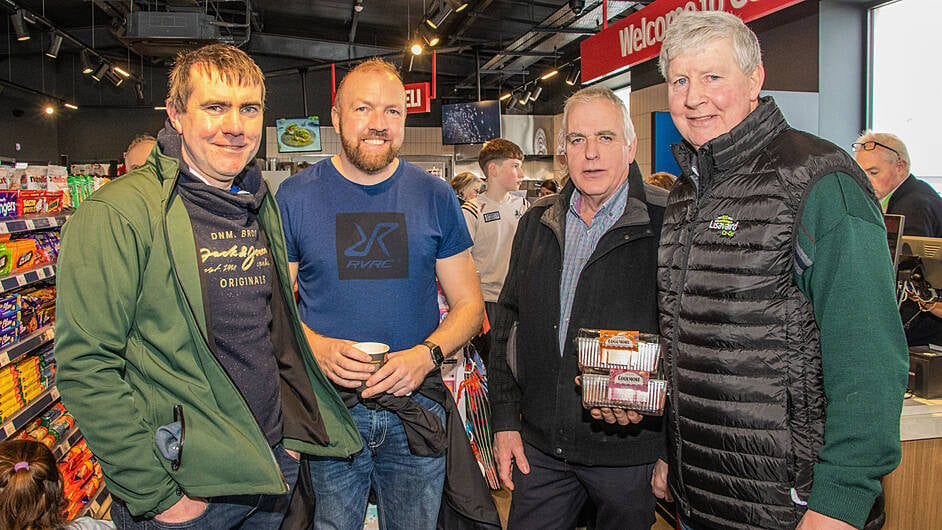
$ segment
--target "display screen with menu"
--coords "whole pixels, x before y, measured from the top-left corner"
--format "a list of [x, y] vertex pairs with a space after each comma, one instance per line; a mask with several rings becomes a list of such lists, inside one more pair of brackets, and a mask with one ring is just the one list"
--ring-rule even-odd
[[294, 152], [318, 152], [322, 151], [319, 121], [318, 116], [310, 116], [306, 118], [280, 118], [276, 122], [278, 149], [279, 153]]
[[442, 104], [442, 145], [471, 144], [482, 143], [501, 136], [500, 102], [496, 100], [467, 103], [447, 104]]

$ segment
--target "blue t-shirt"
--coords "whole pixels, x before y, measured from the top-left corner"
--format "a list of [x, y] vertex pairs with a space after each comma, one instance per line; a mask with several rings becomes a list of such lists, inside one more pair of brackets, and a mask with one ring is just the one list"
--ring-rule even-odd
[[368, 186], [357, 184], [344, 178], [328, 158], [283, 181], [276, 196], [283, 220], [289, 262], [297, 262], [301, 318], [311, 329], [325, 336], [356, 341], [376, 341], [388, 344], [393, 352], [410, 348], [426, 339], [439, 323], [435, 266], [436, 260], [450, 257], [471, 247], [472, 243], [456, 197], [447, 183], [402, 160], [392, 176], [379, 184]]

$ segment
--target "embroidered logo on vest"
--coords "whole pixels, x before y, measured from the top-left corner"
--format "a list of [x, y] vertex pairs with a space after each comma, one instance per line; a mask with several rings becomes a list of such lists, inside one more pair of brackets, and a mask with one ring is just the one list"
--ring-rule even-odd
[[710, 222], [709, 227], [710, 230], [719, 230], [721, 236], [732, 238], [735, 234], [739, 223], [735, 221], [728, 215], [721, 215]]

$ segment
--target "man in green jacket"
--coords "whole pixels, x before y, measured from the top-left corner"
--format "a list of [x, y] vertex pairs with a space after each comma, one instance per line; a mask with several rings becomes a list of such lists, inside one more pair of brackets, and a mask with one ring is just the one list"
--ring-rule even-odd
[[276, 203], [253, 160], [261, 139], [265, 90], [262, 70], [243, 52], [229, 45], [215, 44], [180, 55], [170, 75], [169, 119], [145, 165], [89, 197], [64, 227], [59, 265], [56, 343], [59, 390], [101, 464], [107, 484], [115, 499], [111, 514], [118, 528], [150, 528], [151, 520], [192, 528], [279, 528], [297, 477], [299, 453], [344, 457], [361, 450], [360, 438], [347, 410], [314, 361], [298, 319], [288, 272], [283, 232]]

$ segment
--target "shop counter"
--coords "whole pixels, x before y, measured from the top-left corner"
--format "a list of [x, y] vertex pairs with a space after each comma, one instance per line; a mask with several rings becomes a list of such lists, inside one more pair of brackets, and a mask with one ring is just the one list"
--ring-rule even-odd
[[928, 400], [914, 397], [905, 400], [901, 417], [902, 460], [898, 468], [884, 479], [883, 483], [887, 499], [886, 504], [887, 519], [884, 530], [904, 530], [942, 528], [942, 399]]

